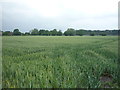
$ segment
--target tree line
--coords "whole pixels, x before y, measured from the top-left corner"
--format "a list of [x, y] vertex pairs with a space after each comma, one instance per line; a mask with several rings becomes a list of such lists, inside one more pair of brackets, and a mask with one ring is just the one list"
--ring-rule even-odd
[[118, 33], [120, 30], [86, 30], [82, 29], [76, 30], [72, 28], [68, 28], [67, 30], [63, 32], [60, 30], [55, 29], [51, 30], [49, 30], [41, 29], [39, 30], [35, 28], [32, 30], [31, 30], [28, 32], [23, 33], [19, 31], [21, 30], [17, 29], [14, 29], [12, 33], [12, 31], [2, 31], [2, 35], [5, 36], [27, 36], [32, 35], [36, 36], [34, 35], [47, 36], [79, 36], [88, 35], [92, 36], [99, 35], [103, 36], [110, 35], [118, 35]]

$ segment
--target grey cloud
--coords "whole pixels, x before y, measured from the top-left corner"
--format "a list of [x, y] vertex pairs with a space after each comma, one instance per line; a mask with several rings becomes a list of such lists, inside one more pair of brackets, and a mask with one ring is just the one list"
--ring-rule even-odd
[[92, 14], [93, 15], [84, 13], [83, 12], [75, 11], [72, 9], [63, 9], [62, 13], [57, 17], [51, 17], [53, 18], [45, 17], [41, 16], [43, 15], [38, 14], [38, 12], [33, 11], [29, 8], [23, 4], [11, 2], [12, 3], [3, 3], [3, 19], [2, 17], [3, 25], [3, 30], [12, 30], [16, 28], [18, 28], [23, 32], [28, 31], [34, 28], [42, 29], [40, 28], [46, 29], [50, 29], [50, 30], [55, 28], [58, 29], [65, 30], [70, 27], [77, 29], [83, 28], [86, 29], [116, 29], [117, 27], [117, 12], [111, 13], [107, 13], [99, 15], [95, 14], [96, 15]]

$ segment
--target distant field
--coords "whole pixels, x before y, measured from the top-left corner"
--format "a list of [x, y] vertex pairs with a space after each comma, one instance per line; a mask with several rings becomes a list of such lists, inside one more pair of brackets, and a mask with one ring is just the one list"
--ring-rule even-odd
[[88, 88], [109, 87], [118, 87], [117, 82], [117, 75], [118, 77], [117, 71], [118, 49], [118, 37], [116, 36], [16, 36], [4, 36], [3, 39], [3, 54], [2, 52], [3, 58], [3, 88]]

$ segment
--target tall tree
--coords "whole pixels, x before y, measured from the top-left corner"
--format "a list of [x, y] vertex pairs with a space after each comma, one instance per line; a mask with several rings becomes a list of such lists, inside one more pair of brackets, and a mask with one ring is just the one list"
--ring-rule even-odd
[[64, 35], [67, 36], [73, 36], [77, 33], [76, 32], [73, 28], [68, 28], [67, 31], [64, 32]]
[[13, 35], [17, 35], [15, 36], [20, 35], [21, 35], [21, 31], [20, 33], [19, 29], [14, 29], [13, 34]]
[[52, 36], [56, 36], [57, 34], [57, 29], [53, 29], [51, 32]]
[[60, 29], [57, 33], [58, 36], [62, 36], [62, 33]]
[[39, 30], [39, 35], [44, 35], [45, 31], [46, 30], [43, 29]]
[[82, 31], [83, 30], [76, 30], [76, 35], [83, 36], [84, 35]]
[[50, 34], [51, 33], [47, 30], [45, 30], [44, 35], [49, 36]]
[[31, 35], [39, 35], [39, 33], [38, 29], [34, 28], [35, 29], [31, 30]]

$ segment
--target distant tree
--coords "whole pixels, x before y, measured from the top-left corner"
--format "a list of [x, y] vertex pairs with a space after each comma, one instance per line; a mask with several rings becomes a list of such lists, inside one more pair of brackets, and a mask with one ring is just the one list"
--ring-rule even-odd
[[77, 33], [76, 32], [73, 28], [68, 28], [67, 31], [64, 32], [64, 35], [67, 36], [73, 36]]
[[66, 30], [64, 33], [65, 36], [68, 36], [68, 32]]
[[90, 36], [95, 36], [95, 34], [93, 33], [91, 33]]
[[111, 33], [111, 35], [118, 35], [119, 30], [112, 30]]
[[12, 32], [10, 31], [6, 31], [1, 33], [3, 34], [1, 35], [6, 36], [12, 36]]
[[29, 32], [31, 32], [31, 35], [39, 35], [39, 33], [38, 29], [35, 28]]
[[3, 31], [0, 30], [0, 36], [2, 36]]
[[82, 30], [76, 30], [76, 35], [83, 36], [84, 35]]
[[53, 36], [56, 36], [57, 34], [57, 29], [53, 29], [51, 32], [52, 37]]
[[88, 33], [88, 31], [83, 29], [79, 29], [79, 35], [81, 36], [89, 34]]
[[21, 31], [20, 33], [19, 29], [14, 29], [13, 34], [14, 35], [16, 36], [21, 35]]
[[118, 31], [118, 36], [120, 36], [120, 28]]
[[25, 36], [25, 33], [21, 33], [22, 36]]
[[92, 31], [95, 35], [99, 35], [100, 31], [99, 30], [96, 30]]
[[52, 36], [52, 31], [53, 30], [49, 31], [50, 36]]
[[89, 34], [93, 31], [90, 30], [87, 30], [87, 35], [91, 35]]
[[51, 33], [47, 30], [45, 30], [44, 35], [49, 36], [50, 34]]
[[62, 33], [60, 29], [57, 33], [58, 36], [62, 36]]
[[45, 30], [44, 29], [40, 29], [42, 30], [39, 30], [39, 35], [44, 35], [45, 34]]
[[106, 36], [108, 34], [105, 33], [103, 33], [99, 35], [103, 36]]
[[38, 35], [51, 36], [49, 35], [56, 36], [62, 36], [63, 35], [67, 36], [71, 36], [80, 35], [78, 36], [87, 35], [94, 36], [95, 35], [99, 35], [103, 36], [110, 35], [120, 35], [120, 30], [85, 30], [83, 29], [75, 30], [72, 28], [68, 28], [63, 34], [60, 29], [58, 32], [57, 29], [50, 30], [52, 31], [42, 29], [38, 31], [39, 30], [35, 28], [29, 32], [22, 33], [18, 30], [20, 29], [14, 29], [14, 31], [13, 32], [7, 31], [1, 31], [0, 29], [0, 35], [4, 35], [2, 36], [7, 35], [5, 36], [17, 35]]
[[25, 35], [30, 35], [30, 33], [29, 32], [25, 32], [24, 36]]

